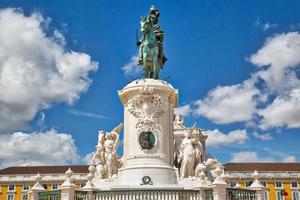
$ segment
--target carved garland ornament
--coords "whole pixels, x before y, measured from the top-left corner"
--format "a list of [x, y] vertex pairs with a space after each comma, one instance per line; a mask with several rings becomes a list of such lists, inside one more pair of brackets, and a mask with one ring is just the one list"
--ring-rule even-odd
[[142, 87], [139, 92], [140, 94], [132, 98], [128, 103], [128, 110], [133, 116], [137, 118], [138, 122], [137, 122], [136, 126], [138, 133], [145, 132], [151, 132], [155, 131], [159, 129], [159, 124], [157, 120], [158, 117], [163, 111], [164, 113], [163, 104], [159, 95], [153, 94], [153, 88], [146, 87]]

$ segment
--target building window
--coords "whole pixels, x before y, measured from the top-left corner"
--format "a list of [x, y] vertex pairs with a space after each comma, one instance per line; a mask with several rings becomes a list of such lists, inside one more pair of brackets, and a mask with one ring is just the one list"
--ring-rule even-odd
[[298, 183], [296, 181], [292, 181], [291, 184], [292, 189], [293, 188], [297, 188], [298, 187]]
[[28, 195], [26, 194], [22, 194], [22, 200], [28, 200]]
[[86, 184], [87, 183], [80, 183], [80, 188], [83, 188]]
[[58, 185], [57, 184], [53, 184], [52, 186], [52, 190], [57, 190], [58, 189]]
[[275, 187], [278, 188], [282, 188], [282, 182], [280, 181], [276, 181], [275, 183]]
[[279, 191], [276, 191], [276, 200], [284, 200], [284, 196], [282, 191], [281, 190], [277, 190]]
[[9, 185], [8, 187], [8, 191], [14, 191], [15, 189], [15, 185]]
[[246, 187], [250, 187], [253, 182], [254, 181], [246, 181], [245, 183]]
[[14, 195], [12, 194], [8, 194], [7, 196], [7, 200], [14, 200]]
[[267, 191], [265, 191], [263, 195], [264, 195], [263, 198], [263, 200], [269, 200], [269, 195]]
[[264, 181], [259, 182], [262, 184], [260, 185], [264, 185], [262, 186], [267, 187], [267, 183], [268, 182]]
[[236, 182], [235, 181], [231, 181], [230, 183], [230, 187], [233, 188], [236, 186]]
[[292, 191], [292, 200], [299, 200], [299, 192], [297, 191]]
[[24, 184], [23, 187], [23, 191], [28, 191], [29, 189], [29, 185], [28, 184]]

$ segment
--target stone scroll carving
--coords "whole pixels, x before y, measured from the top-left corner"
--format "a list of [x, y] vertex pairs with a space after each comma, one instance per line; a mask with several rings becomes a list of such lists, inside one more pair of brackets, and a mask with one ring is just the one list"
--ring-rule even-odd
[[128, 103], [128, 110], [133, 116], [137, 118], [138, 122], [137, 122], [136, 126], [138, 133], [145, 132], [150, 132], [157, 131], [159, 128], [158, 118], [160, 114], [164, 112], [164, 108], [163, 103], [160, 96], [156, 94], [153, 94], [153, 88], [145, 87], [144, 87], [140, 89], [139, 94], [130, 99]]

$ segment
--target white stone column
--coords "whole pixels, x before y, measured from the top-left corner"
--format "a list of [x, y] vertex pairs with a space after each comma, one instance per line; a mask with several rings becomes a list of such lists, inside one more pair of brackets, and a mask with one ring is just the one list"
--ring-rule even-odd
[[[150, 176], [152, 185], [173, 184], [177, 184], [177, 179], [173, 165], [174, 154], [173, 111], [176, 106], [177, 108], [178, 95], [178, 91], [165, 81], [152, 79], [139, 79], [130, 83], [118, 92], [119, 96], [124, 107], [124, 134], [123, 167], [118, 170], [118, 185], [139, 185], [143, 184], [143, 177]], [[148, 148], [144, 148], [141, 143], [142, 143], [145, 133], [150, 133], [152, 146]]]
[[214, 200], [226, 200], [226, 187], [227, 189], [229, 185], [226, 183], [221, 175], [222, 175], [222, 169], [221, 169], [218, 167], [215, 171], [216, 176], [217, 176], [210, 186], [213, 190], [213, 196]]
[[41, 184], [40, 182], [42, 178], [39, 173], [38, 173], [36, 177], [35, 178], [35, 182], [36, 182], [29, 192], [28, 192], [30, 200], [39, 200], [38, 194], [39, 192], [43, 192], [47, 191]]
[[253, 183], [250, 185], [249, 189], [255, 190], [256, 192], [256, 200], [263, 200], [264, 198], [264, 193], [266, 189], [260, 182], [259, 179], [260, 176], [259, 173], [255, 170], [253, 174], [252, 175], [252, 176], [254, 179]]
[[73, 172], [70, 168], [65, 172], [66, 176], [65, 180], [62, 185], [59, 186], [59, 188], [61, 191], [61, 200], [74, 200], [74, 197], [75, 191], [78, 187], [78, 186], [74, 184], [72, 177], [73, 173]]

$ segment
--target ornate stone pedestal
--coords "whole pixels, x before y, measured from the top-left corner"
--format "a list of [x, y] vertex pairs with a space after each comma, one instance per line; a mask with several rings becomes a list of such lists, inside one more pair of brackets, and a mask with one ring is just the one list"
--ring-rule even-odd
[[173, 165], [174, 138], [173, 133], [173, 109], [177, 107], [178, 95], [178, 91], [165, 81], [150, 79], [141, 79], [132, 82], [118, 92], [120, 98], [124, 107], [124, 147], [122, 161], [124, 166], [119, 169], [116, 184], [121, 185], [150, 185], [173, 184], [177, 184], [177, 177]]

